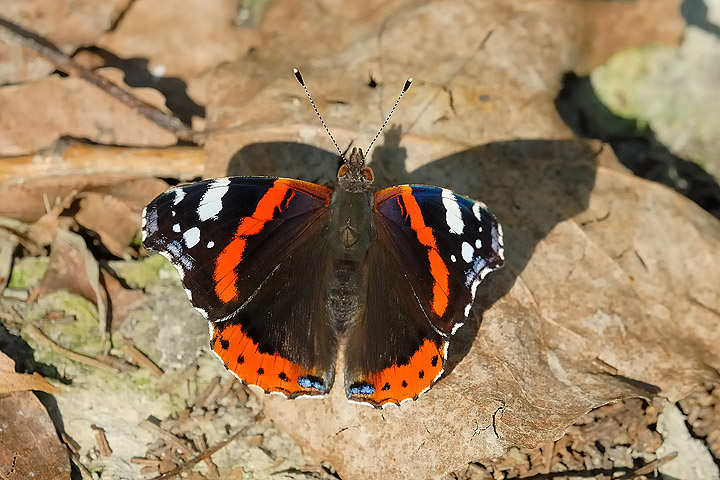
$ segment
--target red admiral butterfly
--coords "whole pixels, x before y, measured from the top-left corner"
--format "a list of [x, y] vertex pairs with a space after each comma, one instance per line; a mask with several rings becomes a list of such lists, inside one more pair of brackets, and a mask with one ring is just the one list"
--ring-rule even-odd
[[[294, 179], [263, 177], [233, 177], [216, 179], [173, 188], [157, 197], [144, 209], [142, 222], [144, 246], [167, 257], [177, 269], [193, 306], [210, 322], [211, 347], [227, 368], [246, 384], [289, 397], [324, 395], [332, 387], [337, 356], [342, 354], [347, 399], [380, 407], [419, 397], [443, 374], [449, 339], [467, 318], [481, 280], [504, 263], [502, 228], [484, 205], [443, 188], [405, 184], [374, 192], [372, 169], [365, 166], [365, 155], [355, 147], [339, 169], [336, 190]], [[410, 84], [409, 78], [390, 115]], [[308, 93], [298, 70], [294, 74]]]

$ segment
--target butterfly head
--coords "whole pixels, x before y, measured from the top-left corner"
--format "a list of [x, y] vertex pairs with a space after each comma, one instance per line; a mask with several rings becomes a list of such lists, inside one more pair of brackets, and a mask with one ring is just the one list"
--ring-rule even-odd
[[366, 191], [372, 189], [374, 176], [372, 170], [365, 165], [365, 158], [361, 149], [357, 148], [353, 148], [348, 158], [344, 158], [344, 163], [338, 171], [338, 185], [342, 188], [348, 191], [355, 192]]

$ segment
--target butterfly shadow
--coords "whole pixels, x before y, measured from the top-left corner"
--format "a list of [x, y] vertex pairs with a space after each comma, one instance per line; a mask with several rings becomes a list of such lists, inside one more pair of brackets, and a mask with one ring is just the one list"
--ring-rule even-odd
[[[504, 268], [489, 275], [480, 287], [470, 321], [452, 338], [446, 375], [467, 355], [479, 330], [483, 312], [509, 291], [532, 257], [538, 243], [558, 224], [585, 210], [595, 181], [598, 151], [593, 149], [585, 142], [577, 140], [554, 140], [520, 139], [483, 144], [433, 161], [410, 172], [406, 169], [407, 151], [401, 146], [402, 132], [400, 127], [385, 130], [382, 144], [375, 147], [370, 160], [378, 190], [393, 185], [409, 183], [441, 186], [487, 204], [503, 227], [506, 260]], [[290, 142], [272, 142], [247, 145], [232, 157], [228, 170], [228, 175], [274, 175], [300, 179], [333, 186], [339, 160], [336, 154], [308, 145]]]

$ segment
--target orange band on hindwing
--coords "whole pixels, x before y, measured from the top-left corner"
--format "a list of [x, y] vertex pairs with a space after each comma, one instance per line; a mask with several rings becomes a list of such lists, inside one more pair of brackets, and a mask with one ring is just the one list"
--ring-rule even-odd
[[[232, 324], [225, 326], [221, 329], [211, 322], [212, 332], [212, 338], [211, 345], [215, 353], [224, 363], [226, 367], [245, 383], [260, 387], [266, 392], [277, 392], [291, 398], [301, 395], [321, 395], [325, 393], [324, 389], [320, 390], [308, 379], [315, 378], [315, 371], [304, 367], [277, 354], [261, 353], [257, 344], [243, 332], [240, 324]], [[306, 386], [300, 385], [299, 379], [305, 379]]]
[[350, 393], [352, 400], [366, 402], [378, 407], [391, 403], [397, 404], [408, 399], [414, 399], [430, 388], [443, 372], [447, 346], [447, 342], [443, 341], [438, 345], [434, 340], [426, 339], [410, 358], [408, 363], [400, 365], [395, 364], [378, 372], [360, 380], [355, 391]]

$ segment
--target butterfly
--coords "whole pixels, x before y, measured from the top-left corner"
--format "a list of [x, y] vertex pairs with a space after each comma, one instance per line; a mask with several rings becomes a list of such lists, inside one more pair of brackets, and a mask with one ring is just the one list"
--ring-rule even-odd
[[[350, 401], [382, 407], [413, 399], [425, 392], [443, 375], [450, 338], [467, 319], [481, 280], [504, 263], [503, 229], [485, 205], [444, 188], [420, 185], [399, 185], [376, 191], [363, 151], [354, 147], [339, 169], [335, 189], [301, 180], [271, 177], [238, 177], [220, 178], [172, 188], [154, 199], [144, 210], [142, 218], [143, 246], [166, 257], [177, 269], [192, 305], [209, 321], [212, 349], [229, 370], [246, 384], [290, 398], [325, 395], [333, 385], [336, 368], [343, 368], [345, 394]], [[297, 69], [294, 73], [318, 112]], [[410, 85], [409, 78], [385, 123]]]

